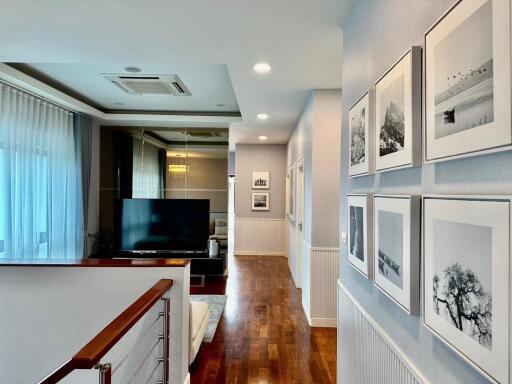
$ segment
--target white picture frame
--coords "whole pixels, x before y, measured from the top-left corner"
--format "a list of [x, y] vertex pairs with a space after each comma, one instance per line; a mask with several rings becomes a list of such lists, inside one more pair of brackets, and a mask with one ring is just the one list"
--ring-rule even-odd
[[421, 104], [421, 82], [422, 78], [421, 71], [421, 47], [413, 46], [382, 76], [375, 82], [375, 113], [374, 136], [375, 172], [382, 172], [421, 165], [421, 135], [422, 131]]
[[269, 193], [267, 192], [253, 192], [252, 195], [252, 210], [255, 211], [269, 211], [270, 209]]
[[270, 172], [268, 171], [253, 171], [252, 174], [252, 189], [270, 189]]
[[355, 269], [365, 277], [371, 280], [373, 276], [373, 211], [372, 207], [373, 201], [371, 194], [347, 194], [347, 227], [348, 231], [347, 248], [348, 261]]
[[375, 99], [374, 90], [370, 88], [349, 110], [349, 177], [354, 177], [374, 174], [374, 142], [374, 103]]
[[[510, 313], [510, 288], [511, 204], [510, 196], [463, 196], [423, 195], [423, 262], [422, 293], [423, 325], [466, 361], [493, 383], [508, 384], [510, 379], [510, 338], [511, 334]], [[480, 318], [481, 328], [473, 328], [470, 322], [462, 321], [458, 316], [450, 317], [449, 305], [454, 289], [448, 289], [451, 278], [447, 276], [453, 276], [453, 282], [462, 280], [466, 289], [478, 282], [479, 298], [467, 295], [468, 304], [463, 313], [470, 318], [474, 315]], [[489, 297], [492, 302], [490, 316], [491, 338], [486, 337], [486, 330], [489, 325], [488, 309]], [[463, 281], [472, 274], [471, 282]], [[463, 256], [457, 256], [457, 250], [461, 252]], [[437, 290], [436, 283], [433, 276], [437, 276]]]
[[374, 285], [384, 293], [410, 315], [419, 315], [420, 301], [420, 218], [421, 198], [417, 196], [403, 195], [393, 195], [375, 194], [373, 203], [374, 235], [374, 250], [373, 259], [374, 271]]
[[[424, 38], [425, 55], [424, 60], [424, 81], [425, 85], [424, 104], [424, 163], [432, 163], [507, 150], [511, 150], [512, 140], [511, 108], [510, 7], [510, 0], [475, 0], [473, 1], [459, 1], [426, 32]], [[445, 55], [444, 51], [449, 51], [449, 56]]]
[[295, 203], [295, 180], [296, 164], [294, 163], [287, 169], [286, 182], [286, 209], [288, 218], [291, 222], [295, 222], [295, 208], [296, 210]]

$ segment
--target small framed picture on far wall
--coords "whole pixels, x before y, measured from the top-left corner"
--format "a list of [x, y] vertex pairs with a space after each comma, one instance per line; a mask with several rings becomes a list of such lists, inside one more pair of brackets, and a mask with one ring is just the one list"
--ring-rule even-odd
[[266, 171], [253, 171], [252, 174], [252, 189], [270, 189], [270, 172]]
[[255, 211], [269, 211], [269, 193], [265, 192], [253, 192], [252, 195], [252, 210]]

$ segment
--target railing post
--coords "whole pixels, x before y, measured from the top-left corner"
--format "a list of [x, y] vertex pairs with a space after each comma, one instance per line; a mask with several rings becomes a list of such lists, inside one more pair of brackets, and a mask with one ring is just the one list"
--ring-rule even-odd
[[169, 331], [170, 321], [169, 323], [170, 315], [170, 299], [164, 296], [161, 300], [163, 301], [163, 347], [162, 351], [163, 353], [162, 357], [163, 363], [163, 373], [162, 378], [163, 384], [169, 384]]
[[96, 366], [99, 372], [99, 384], [111, 384], [111, 379], [112, 375], [111, 364], [109, 363], [105, 364], [101, 364], [99, 362]]

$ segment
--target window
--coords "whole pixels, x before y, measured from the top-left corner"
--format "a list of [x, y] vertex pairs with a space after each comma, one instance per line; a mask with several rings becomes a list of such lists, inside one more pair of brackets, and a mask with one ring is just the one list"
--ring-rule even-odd
[[83, 219], [80, 164], [76, 147], [72, 113], [4, 84], [0, 83], [0, 258], [76, 258], [82, 256], [83, 244]]

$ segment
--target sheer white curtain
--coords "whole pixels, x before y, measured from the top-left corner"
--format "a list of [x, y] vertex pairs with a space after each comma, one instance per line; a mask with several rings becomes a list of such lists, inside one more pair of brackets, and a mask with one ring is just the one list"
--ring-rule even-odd
[[0, 82], [0, 258], [76, 258], [82, 256], [83, 244], [83, 217], [80, 164], [77, 158], [77, 151], [73, 128], [73, 116], [70, 112]]
[[156, 147], [144, 143], [140, 140], [134, 138], [133, 145], [133, 175], [132, 186], [133, 190], [132, 198], [160, 198], [160, 176], [159, 153]]

